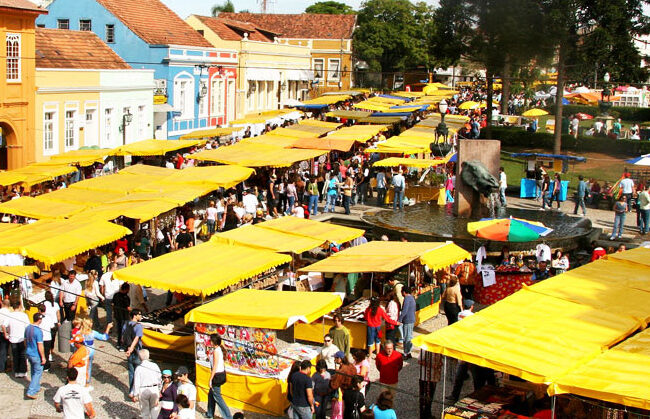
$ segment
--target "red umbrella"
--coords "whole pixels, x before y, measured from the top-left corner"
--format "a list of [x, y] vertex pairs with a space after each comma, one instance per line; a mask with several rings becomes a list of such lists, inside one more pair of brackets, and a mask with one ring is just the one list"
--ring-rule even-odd
[[593, 116], [585, 113], [577, 113], [576, 116], [579, 120], [589, 120], [593, 119]]

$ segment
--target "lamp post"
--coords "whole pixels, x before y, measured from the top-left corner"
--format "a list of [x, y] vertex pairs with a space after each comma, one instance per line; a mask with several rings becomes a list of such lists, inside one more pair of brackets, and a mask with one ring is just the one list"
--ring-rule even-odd
[[123, 145], [126, 145], [126, 127], [132, 122], [133, 116], [130, 112], [130, 111], [131, 110], [127, 109], [122, 118], [122, 127], [121, 125], [123, 140]]
[[448, 106], [447, 102], [444, 99], [439, 102], [439, 106], [438, 106], [441, 117], [441, 122], [437, 125], [435, 135], [436, 139], [436, 143], [438, 143], [440, 137], [443, 137], [445, 143], [447, 142], [448, 136], [448, 129], [444, 121], [444, 120]]
[[599, 101], [599, 108], [603, 116], [609, 116], [609, 111], [612, 107], [612, 103], [610, 99], [612, 93], [610, 87], [610, 75], [607, 71], [603, 76], [604, 84], [603, 89], [601, 93], [601, 101]]

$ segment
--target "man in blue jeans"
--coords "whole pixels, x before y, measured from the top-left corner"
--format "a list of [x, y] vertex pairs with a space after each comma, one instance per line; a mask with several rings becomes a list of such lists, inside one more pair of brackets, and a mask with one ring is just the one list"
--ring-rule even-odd
[[142, 318], [142, 312], [138, 309], [133, 309], [130, 314], [131, 317], [131, 321], [124, 325], [125, 329], [122, 336], [124, 345], [127, 348], [125, 353], [127, 355], [129, 379], [129, 394], [133, 394], [133, 382], [135, 370], [141, 363], [139, 356], [139, 352], [142, 348], [143, 327], [140, 322]]
[[311, 419], [315, 411], [313, 393], [313, 383], [310, 377], [312, 366], [310, 360], [303, 360], [300, 365], [300, 371], [294, 373], [291, 377], [291, 404], [293, 411], [293, 419]]
[[413, 337], [413, 332], [415, 320], [416, 304], [415, 299], [411, 293], [411, 288], [405, 285], [402, 289], [402, 293], [404, 297], [402, 308], [398, 320], [402, 324], [404, 335], [403, 334], [404, 344], [404, 358], [408, 359], [412, 358], [411, 352], [412, 348], [412, 344], [411, 341]]
[[402, 169], [400, 169], [397, 174], [393, 176], [392, 181], [392, 185], [394, 189], [393, 209], [394, 211], [397, 209], [397, 205], [399, 205], [399, 209], [403, 211], [403, 202], [405, 187], [405, 180]]
[[44, 315], [40, 313], [35, 313], [33, 317], [33, 324], [29, 325], [25, 330], [26, 355], [30, 365], [31, 379], [29, 386], [26, 393], [26, 397], [30, 399], [36, 399], [37, 395], [40, 390], [40, 383], [43, 371], [43, 365], [47, 362], [44, 353], [43, 334], [40, 327]]
[[587, 187], [587, 183], [584, 179], [583, 175], [579, 175], [579, 181], [576, 194], [576, 201], [574, 211], [574, 215], [578, 215], [578, 209], [581, 208], [584, 216], [586, 216], [586, 212], [585, 199], [588, 194]]

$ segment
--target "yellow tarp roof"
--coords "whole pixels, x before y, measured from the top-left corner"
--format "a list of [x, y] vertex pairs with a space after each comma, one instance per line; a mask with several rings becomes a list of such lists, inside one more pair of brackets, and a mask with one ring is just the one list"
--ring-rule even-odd
[[311, 159], [327, 153], [322, 150], [292, 149], [288, 149], [262, 144], [256, 144], [249, 142], [239, 142], [239, 143], [229, 146], [211, 150], [207, 150], [194, 154], [193, 158], [197, 160], [214, 161], [219, 163], [244, 166], [249, 167], [288, 167], [297, 162]]
[[459, 262], [469, 257], [469, 253], [452, 243], [428, 242], [405, 242], [373, 241], [362, 245], [351, 247], [313, 264], [299, 270], [306, 272], [349, 273], [374, 272], [392, 272], [417, 259], [430, 266], [435, 271]]
[[71, 188], [64, 188], [44, 194], [38, 197], [39, 200], [43, 200], [83, 205], [87, 207], [95, 207], [107, 202], [117, 199], [126, 195], [126, 192], [110, 192], [103, 190], [91, 190]]
[[548, 390], [551, 395], [570, 393], [586, 397], [643, 409], [650, 410], [650, 387], [647, 382], [650, 375], [650, 330], [647, 329], [612, 348], [590, 361], [562, 377], [552, 384]]
[[22, 226], [22, 224], [12, 223], [0, 223], [0, 233], [3, 233], [7, 231], [15, 229]]
[[25, 276], [39, 271], [38, 266], [0, 266], [0, 285], [7, 283]]
[[246, 327], [265, 328], [278, 330], [287, 328], [297, 322], [310, 323], [341, 306], [341, 298], [333, 293], [313, 292], [274, 291], [247, 289], [241, 289], [196, 308], [186, 314], [185, 321]]
[[[178, 170], [169, 168], [149, 165], [140, 163], [140, 164], [131, 165], [120, 170], [117, 174], [143, 175], [153, 177], [165, 177], [174, 174]], [[114, 176], [113, 174], [108, 176]]]
[[308, 105], [308, 104], [313, 105], [328, 105], [347, 100], [353, 96], [347, 95], [326, 95], [314, 99], [303, 101], [303, 104]]
[[410, 154], [425, 153], [430, 152], [429, 146], [420, 145], [420, 146], [411, 144], [396, 140], [392, 138], [382, 143], [377, 143], [374, 148], [368, 148], [367, 151], [370, 152], [374, 152], [390, 154]]
[[123, 156], [127, 155], [138, 156], [152, 156], [163, 155], [169, 152], [197, 145], [202, 142], [199, 140], [165, 140], [149, 139], [121, 146], [114, 150], [114, 155]]
[[369, 100], [353, 104], [353, 107], [366, 110], [373, 111], [377, 111], [384, 112], [390, 108], [391, 104], [385, 103], [380, 103], [373, 101]]
[[204, 296], [212, 294], [238, 282], [252, 277], [274, 267], [291, 262], [290, 256], [261, 249], [256, 249], [246, 246], [208, 242], [193, 247], [166, 254], [142, 263], [125, 268], [115, 272], [114, 276], [118, 279], [123, 281], [191, 295]]
[[37, 175], [42, 176], [48, 178], [48, 180], [52, 180], [60, 176], [77, 172], [77, 168], [66, 164], [58, 165], [50, 165], [32, 164], [19, 169], [14, 170], [13, 172], [21, 174], [26, 174]]
[[50, 264], [56, 263], [94, 248], [110, 243], [131, 233], [131, 231], [125, 227], [99, 220], [41, 220], [31, 224], [25, 225], [17, 229], [7, 231], [0, 235], [0, 254], [20, 254]]
[[72, 216], [71, 219], [89, 219], [109, 221], [122, 216], [144, 222], [152, 219], [161, 214], [169, 211], [181, 205], [166, 199], [131, 200], [130, 196], [124, 199], [130, 199], [120, 202], [104, 203], [100, 206], [80, 213]]
[[112, 192], [118, 194], [125, 194], [142, 187], [147, 184], [162, 178], [158, 176], [134, 175], [118, 172], [118, 174], [97, 177], [88, 179], [74, 183], [69, 186], [69, 189], [88, 190]]
[[333, 130], [333, 128], [329, 127], [316, 126], [312, 125], [292, 125], [291, 127], [283, 128], [277, 128], [269, 132], [268, 135], [282, 136], [287, 137], [300, 138], [313, 137], [317, 137], [327, 133]]
[[361, 118], [357, 120], [358, 123], [381, 124], [395, 124], [400, 123], [406, 119], [406, 117], [398, 116], [383, 116], [381, 117], [367, 117]]
[[287, 137], [276, 135], [272, 135], [265, 134], [255, 137], [251, 137], [243, 139], [239, 142], [245, 143], [260, 144], [273, 146], [285, 148], [292, 148], [296, 142], [299, 142], [302, 138], [291, 137]]
[[301, 253], [318, 247], [327, 242], [325, 240], [296, 235], [288, 231], [286, 232], [264, 228], [262, 228], [257, 225], [248, 225], [225, 232], [213, 235], [211, 241], [222, 242], [228, 242], [233, 241], [239, 244], [249, 246], [263, 248], [283, 253]]
[[[28, 178], [27, 174], [21, 173], [17, 173], [14, 171], [5, 171], [0, 173], [0, 186], [7, 186], [19, 183], [25, 182]], [[47, 180], [44, 176], [43, 181]]]
[[337, 139], [354, 140], [360, 142], [366, 142], [381, 132], [386, 130], [388, 127], [381, 125], [356, 125], [358, 126], [345, 127], [333, 132], [324, 138]]
[[328, 117], [338, 118], [353, 119], [357, 119], [367, 117], [371, 114], [370, 113], [362, 111], [337, 110], [326, 112], [325, 116]]
[[335, 224], [294, 217], [282, 217], [276, 219], [270, 220], [257, 224], [256, 226], [284, 232], [291, 232], [291, 234], [303, 236], [339, 244], [353, 240], [365, 234], [364, 230], [341, 226]]
[[302, 138], [297, 140], [292, 144], [293, 148], [308, 149], [329, 150], [327, 151], [336, 150], [346, 152], [350, 150], [354, 145], [356, 141], [353, 139], [334, 139], [327, 137], [320, 138]]
[[67, 203], [59, 202], [26, 196], [20, 198], [11, 200], [0, 204], [0, 213], [11, 214], [24, 217], [36, 219], [47, 219], [66, 218], [84, 210], [88, 207], [83, 204]]
[[64, 164], [77, 164], [83, 167], [92, 165], [96, 162], [102, 163], [105, 157], [112, 155], [114, 149], [81, 149], [77, 150], [72, 150], [64, 153], [51, 156], [49, 161], [40, 164], [45, 164], [50, 165], [55, 164], [59, 165]]
[[196, 139], [208, 138], [213, 137], [218, 137], [232, 135], [232, 133], [236, 131], [240, 131], [240, 129], [229, 127], [223, 127], [221, 128], [214, 128], [197, 130], [187, 134], [181, 136], [180, 138], [181, 140]]
[[420, 168], [426, 168], [446, 163], [448, 159], [420, 159], [406, 158], [391, 157], [375, 162], [373, 165], [377, 167], [393, 167], [402, 166]]
[[299, 125], [315, 126], [327, 128], [330, 128], [330, 130], [334, 130], [341, 126], [341, 123], [335, 122], [330, 122], [313, 119], [304, 119], [299, 121]]
[[170, 176], [163, 179], [160, 183], [195, 185], [196, 186], [209, 187], [215, 190], [221, 187], [228, 189], [242, 182], [255, 173], [255, 169], [234, 165], [227, 166], [218, 166], [190, 167], [176, 171]]

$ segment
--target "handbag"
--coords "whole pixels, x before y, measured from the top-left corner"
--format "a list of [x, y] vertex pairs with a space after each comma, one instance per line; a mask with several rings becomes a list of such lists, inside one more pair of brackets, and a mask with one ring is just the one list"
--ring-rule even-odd
[[217, 372], [213, 377], [211, 382], [211, 386], [214, 387], [219, 387], [223, 385], [226, 381], [226, 373], [227, 372], [223, 371], [221, 372]]

